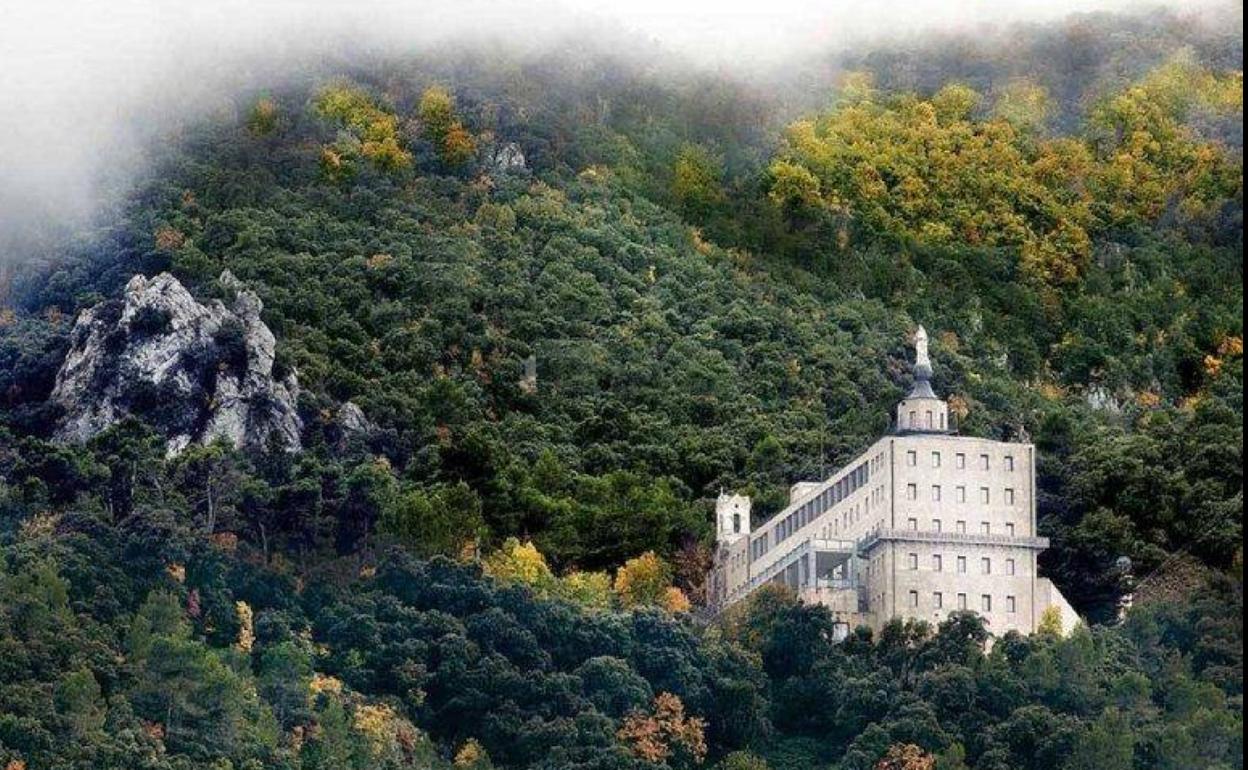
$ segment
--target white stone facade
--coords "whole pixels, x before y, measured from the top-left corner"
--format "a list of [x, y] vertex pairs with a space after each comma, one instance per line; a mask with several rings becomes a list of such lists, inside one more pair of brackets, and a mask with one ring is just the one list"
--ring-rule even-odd
[[[1035, 446], [954, 435], [945, 403], [931, 391], [925, 332], [920, 328], [916, 338], [915, 388], [898, 406], [896, 429], [824, 481], [794, 484], [789, 506], [759, 526], [750, 528], [748, 497], [721, 495], [717, 508], [717, 550], [708, 585], [712, 609], [728, 607], [770, 581], [792, 586], [804, 600], [828, 605], [844, 631], [862, 624], [878, 630], [892, 618], [916, 618], [938, 623], [954, 611], [971, 609], [983, 617], [994, 636], [1010, 631], [1034, 632], [1046, 607], [1058, 606], [1066, 630], [1078, 620], [1056, 587], [1037, 573], [1037, 556], [1049, 543], [1036, 534]], [[732, 517], [746, 511], [746, 524]]]

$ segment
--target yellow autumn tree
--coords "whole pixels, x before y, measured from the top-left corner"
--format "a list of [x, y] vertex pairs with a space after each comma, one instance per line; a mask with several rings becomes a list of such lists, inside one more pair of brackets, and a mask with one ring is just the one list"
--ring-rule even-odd
[[411, 165], [411, 154], [403, 147], [398, 118], [392, 112], [384, 108], [363, 89], [350, 83], [340, 82], [323, 88], [314, 100], [314, 110], [322, 117], [336, 122], [346, 130], [346, 136], [321, 150], [321, 168], [334, 177], [347, 176], [352, 170], [351, 160], [357, 156], [366, 159], [382, 170], [395, 171]]
[[935, 770], [937, 763], [936, 757], [926, 752], [920, 747], [914, 744], [894, 744], [876, 764], [873, 770]]
[[1090, 180], [1091, 188], [1102, 202], [1103, 217], [1111, 227], [1154, 222], [1163, 219], [1184, 223], [1197, 222], [1214, 217], [1225, 201], [1242, 189], [1242, 162], [1231, 157], [1216, 144], [1201, 140], [1186, 124], [1191, 113], [1198, 109], [1242, 118], [1242, 72], [1219, 74], [1197, 65], [1189, 53], [1180, 53], [1137, 83], [1102, 101], [1090, 115], [1098, 164]]
[[248, 603], [240, 600], [235, 603], [236, 613], [239, 623], [239, 630], [235, 646], [244, 653], [250, 653], [255, 643], [254, 618], [252, 609]]
[[402, 724], [394, 708], [384, 703], [363, 703], [356, 706], [352, 716], [352, 727], [365, 738], [371, 754], [376, 760], [392, 752], [396, 737], [407, 727]]
[[476, 141], [464, 125], [458, 114], [454, 96], [444, 87], [436, 85], [428, 88], [423, 92], [417, 108], [417, 116], [420, 122], [422, 131], [444, 163], [451, 166], [458, 166], [472, 159], [476, 151]]
[[1042, 613], [1037, 628], [1037, 634], [1062, 638], [1063, 633], [1061, 613], [1059, 608], [1055, 606], [1048, 606]]
[[1161, 223], [1216, 226], [1220, 212], [1242, 192], [1242, 162], [1216, 144], [1202, 140], [1187, 124], [1190, 114], [1242, 115], [1242, 73], [1219, 74], [1197, 65], [1190, 56], [1179, 56], [1139, 81], [1099, 102], [1089, 116], [1090, 138], [1043, 138], [1041, 132], [1050, 104], [1044, 89], [1022, 79], [1008, 84], [987, 116], [979, 114], [979, 95], [966, 86], [952, 83], [930, 97], [880, 94], [859, 78], [830, 112], [793, 122], [768, 169], [769, 198], [797, 226], [816, 216], [829, 217], [834, 228], [851, 222], [856, 231], [930, 246], [967, 245], [1014, 250], [1026, 277], [1051, 288], [1078, 282], [1091, 264], [1092, 238], [1097, 232]]
[[[770, 166], [770, 199], [791, 214], [818, 211], [853, 222], [866, 233], [885, 234], [930, 245], [963, 244], [993, 247], [1029, 248], [1029, 264], [1043, 267], [1041, 278], [1059, 282], [1079, 276], [1091, 255], [1085, 231], [1091, 219], [1085, 193], [1048, 167], [1037, 167], [1030, 143], [1024, 142], [1009, 119], [975, 117], [980, 95], [963, 85], [953, 83], [926, 100], [912, 95], [886, 97], [865, 89], [818, 118], [797, 121], [786, 130], [783, 146]], [[1051, 185], [1040, 174], [1047, 171]]]
[[269, 98], [260, 98], [252, 106], [247, 115], [246, 126], [253, 135], [262, 137], [271, 135], [276, 131], [280, 115], [279, 110], [275, 102]]
[[617, 570], [613, 588], [620, 606], [625, 609], [643, 606], [656, 606], [675, 613], [690, 610], [690, 602], [680, 589], [671, 586], [672, 572], [670, 566], [653, 552], [648, 552], [629, 560]]
[[486, 574], [500, 581], [521, 583], [532, 587], [542, 593], [550, 592], [556, 586], [556, 579], [545, 558], [531, 541], [520, 542], [517, 538], [508, 538], [501, 547], [486, 558], [482, 564]]
[[572, 571], [558, 580], [557, 596], [592, 612], [611, 608], [613, 595], [610, 575], [603, 572], [594, 572]]
[[453, 762], [454, 767], [460, 770], [490, 770], [494, 767], [487, 752], [481, 744], [474, 738], [469, 738], [455, 754]]
[[692, 604], [682, 589], [674, 586], [670, 586], [665, 590], [663, 601], [661, 606], [669, 612], [678, 613], [689, 612], [692, 608]]
[[817, 206], [824, 202], [820, 196], [820, 183], [818, 178], [808, 169], [794, 161], [779, 159], [771, 164], [768, 171], [770, 179], [769, 198], [777, 205], [790, 211], [810, 206]]
[[461, 123], [456, 123], [450, 129], [442, 141], [440, 148], [440, 156], [444, 162], [451, 166], [459, 166], [465, 164], [473, 158], [476, 152], [476, 141], [470, 132]]
[[454, 98], [450, 92], [442, 86], [434, 85], [424, 90], [418, 103], [417, 114], [423, 131], [428, 138], [436, 144], [446, 136], [457, 121]]

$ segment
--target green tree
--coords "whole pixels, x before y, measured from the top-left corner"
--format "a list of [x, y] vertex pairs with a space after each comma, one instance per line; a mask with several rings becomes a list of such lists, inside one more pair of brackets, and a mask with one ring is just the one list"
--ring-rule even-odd
[[309, 699], [313, 672], [309, 655], [294, 641], [285, 641], [272, 646], [265, 646], [260, 655], [258, 682], [259, 692], [272, 711], [279, 724], [288, 729], [296, 725], [305, 723], [311, 715]]
[[1121, 713], [1112, 709], [1106, 711], [1093, 723], [1086, 728], [1075, 743], [1073, 753], [1063, 766], [1072, 770], [1129, 770], [1133, 767], [1134, 753], [1133, 733], [1129, 720]]
[[768, 763], [760, 757], [745, 751], [734, 751], [723, 758], [717, 767], [721, 770], [770, 770]]
[[245, 470], [236, 453], [221, 439], [210, 444], [187, 447], [173, 465], [173, 475], [208, 535], [216, 532], [218, 525], [223, 523], [227, 528], [235, 522], [244, 493]]
[[681, 211], [687, 216], [697, 218], [707, 217], [724, 199], [721, 162], [704, 147], [696, 144], [687, 143], [681, 147], [673, 166], [672, 175], [672, 193]]
[[485, 523], [482, 517], [480, 499], [464, 482], [451, 485], [442, 485], [431, 488], [408, 490], [394, 497], [381, 513], [379, 529], [422, 555], [444, 554], [456, 555], [468, 544], [477, 542], [485, 532]]
[[112, 520], [118, 521], [130, 515], [138, 502], [147, 500], [155, 493], [163, 452], [157, 436], [147, 425], [133, 418], [127, 418], [101, 432], [90, 441], [89, 446], [98, 463], [108, 470], [103, 497]]
[[80, 740], [88, 740], [104, 727], [107, 711], [99, 684], [92, 672], [85, 669], [80, 669], [62, 676], [55, 689], [55, 700], [57, 715], [68, 724], [70, 732]]

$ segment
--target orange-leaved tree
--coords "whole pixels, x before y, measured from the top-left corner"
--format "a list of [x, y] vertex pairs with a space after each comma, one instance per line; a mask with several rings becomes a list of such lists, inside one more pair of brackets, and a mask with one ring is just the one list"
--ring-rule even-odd
[[650, 712], [636, 711], [628, 715], [616, 735], [637, 756], [649, 762], [665, 763], [674, 768], [699, 764], [705, 759], [707, 748], [705, 737], [706, 721], [700, 718], [686, 716], [683, 702], [674, 694], [663, 692], [655, 697]]

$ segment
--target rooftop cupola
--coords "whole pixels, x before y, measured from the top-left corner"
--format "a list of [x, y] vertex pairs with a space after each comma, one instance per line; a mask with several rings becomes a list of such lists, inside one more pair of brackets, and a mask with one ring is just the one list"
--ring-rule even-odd
[[913, 370], [915, 381], [911, 392], [897, 406], [896, 430], [900, 433], [951, 433], [948, 417], [948, 408], [946, 402], [937, 396], [933, 390], [930, 382], [933, 372], [928, 350], [928, 336], [924, 327], [919, 326], [914, 336], [915, 358]]

